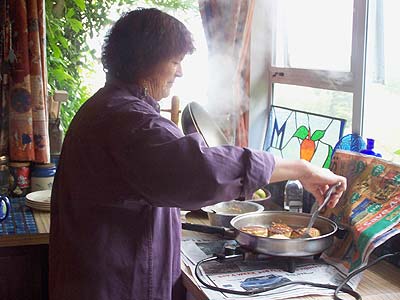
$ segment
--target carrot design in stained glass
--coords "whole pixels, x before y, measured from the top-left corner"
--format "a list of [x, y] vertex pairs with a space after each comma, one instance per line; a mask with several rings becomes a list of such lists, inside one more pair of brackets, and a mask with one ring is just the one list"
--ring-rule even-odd
[[316, 149], [316, 141], [317, 141], [321, 140], [324, 136], [325, 134], [325, 130], [316, 130], [311, 136], [311, 130], [303, 125], [296, 130], [296, 131], [293, 136], [296, 137], [301, 140], [300, 147], [300, 158], [309, 161], [311, 161], [315, 153]]

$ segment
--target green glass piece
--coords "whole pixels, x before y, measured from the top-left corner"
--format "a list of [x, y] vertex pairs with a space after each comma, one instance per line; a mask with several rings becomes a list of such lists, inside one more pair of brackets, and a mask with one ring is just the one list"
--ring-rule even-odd
[[293, 136], [298, 138], [302, 140], [303, 140], [308, 136], [308, 132], [309, 132], [307, 128], [303, 125], [298, 128], [297, 129]]
[[323, 165], [323, 168], [329, 168], [331, 163], [332, 154], [333, 150], [332, 146], [328, 145], [328, 153], [325, 161]]
[[310, 140], [317, 141], [323, 138], [325, 134], [325, 130], [314, 130], [316, 131], [312, 134], [311, 138], [312, 139]]

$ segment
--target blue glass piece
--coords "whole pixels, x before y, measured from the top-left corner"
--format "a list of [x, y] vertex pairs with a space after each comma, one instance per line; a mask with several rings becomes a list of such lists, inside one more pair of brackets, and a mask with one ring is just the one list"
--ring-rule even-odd
[[336, 145], [333, 151], [333, 155], [334, 154], [336, 150], [345, 150], [355, 152], [360, 152], [361, 150], [366, 148], [366, 144], [362, 137], [358, 134], [354, 133], [353, 134], [349, 134], [342, 137]]
[[364, 154], [378, 157], [382, 157], [382, 155], [381, 154], [374, 151], [375, 140], [373, 139], [367, 138], [367, 143], [366, 148], [360, 151], [360, 153]]

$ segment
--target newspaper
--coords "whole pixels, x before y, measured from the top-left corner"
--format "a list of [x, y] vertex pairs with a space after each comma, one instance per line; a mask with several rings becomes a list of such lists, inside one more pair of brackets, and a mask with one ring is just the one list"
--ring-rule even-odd
[[[344, 281], [344, 275], [340, 271], [333, 266], [326, 263], [321, 260], [316, 260], [312, 257], [299, 258], [295, 271], [292, 273], [287, 271], [280, 267], [276, 269], [276, 265], [260, 260], [246, 260], [240, 259], [231, 261], [229, 260], [220, 262], [216, 261], [205, 263], [201, 269], [201, 275], [203, 280], [212, 286], [238, 291], [249, 291], [255, 288], [267, 287], [273, 284], [297, 281], [304, 281], [324, 284], [337, 285]], [[308, 285], [301, 285], [295, 284], [286, 286], [250, 296], [229, 293], [210, 290], [202, 285], [196, 277], [194, 272], [196, 264], [202, 259], [213, 256], [216, 253], [220, 253], [225, 245], [234, 245], [237, 241], [229, 240], [221, 240], [214, 236], [208, 235], [203, 235], [203, 238], [184, 237], [182, 241], [182, 259], [187, 267], [189, 267], [196, 282], [205, 293], [209, 299], [213, 300], [220, 299], [265, 299], [278, 300], [310, 295], [332, 295], [334, 291], [330, 289], [315, 287]], [[359, 281], [356, 276], [353, 281], [351, 280], [348, 287], [355, 289]]]
[[366, 265], [372, 252], [390, 238], [400, 233], [400, 165], [386, 161], [380, 158], [342, 150], [337, 150], [332, 160], [331, 170], [348, 178], [348, 188], [335, 208], [326, 210], [323, 215], [334, 221], [347, 231], [344, 237], [335, 239], [334, 245], [323, 254], [324, 259], [334, 264], [344, 273], [350, 273], [359, 268]]

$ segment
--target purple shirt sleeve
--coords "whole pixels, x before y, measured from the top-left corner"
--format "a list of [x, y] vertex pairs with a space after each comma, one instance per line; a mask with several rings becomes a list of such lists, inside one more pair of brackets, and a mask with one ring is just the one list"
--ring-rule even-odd
[[275, 165], [275, 161], [272, 155], [264, 151], [257, 151], [234, 146], [207, 147], [200, 134], [195, 133], [186, 136], [171, 122], [161, 117], [150, 116], [134, 134], [135, 143], [127, 144], [124, 157], [118, 152], [115, 157], [119, 167], [127, 174], [127, 178], [131, 178], [131, 187], [142, 194], [145, 200], [155, 206], [162, 206], [179, 207], [185, 209], [198, 209], [204, 206], [241, 197], [249, 198], [255, 190], [267, 184]]

